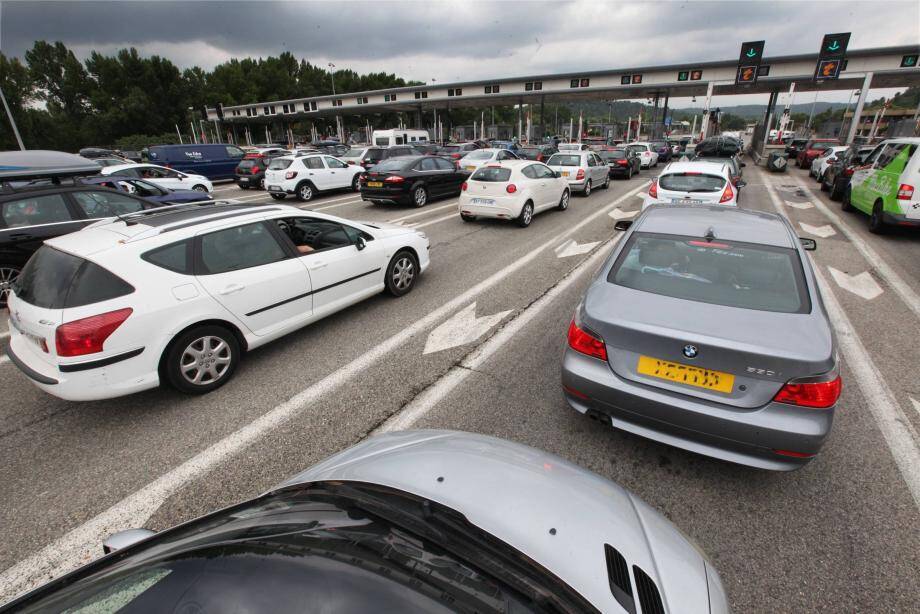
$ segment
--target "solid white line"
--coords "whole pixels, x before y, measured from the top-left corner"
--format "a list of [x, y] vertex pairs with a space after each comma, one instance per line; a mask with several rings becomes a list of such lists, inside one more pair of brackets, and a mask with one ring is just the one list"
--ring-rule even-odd
[[[623, 235], [620, 233], [608, 241], [593, 254], [572, 270], [548, 292], [511, 319], [474, 351], [418, 396], [374, 431], [373, 435], [410, 428], [426, 415], [469, 376], [480, 367], [526, 326], [539, 316], [559, 296], [564, 293], [587, 272], [593, 272]], [[558, 334], [565, 335], [564, 324]]]
[[[206, 474], [321, 399], [327, 396], [380, 360], [389, 357], [398, 347], [420, 335], [430, 326], [464, 306], [477, 296], [529, 264], [544, 252], [584, 227], [603, 219], [609, 209], [616, 206], [634, 194], [634, 189], [566, 230], [552, 237], [529, 252], [378, 345], [365, 351], [361, 356], [308, 387], [247, 425], [210, 446], [96, 516], [0, 574], [0, 603], [45, 582], [51, 577], [66, 573], [98, 556], [102, 539], [117, 531], [142, 526], [164, 502], [186, 484]], [[635, 190], [645, 188], [646, 182]]]
[[335, 208], [345, 206], [360, 204], [364, 203], [366, 201], [361, 200], [359, 196], [357, 199], [319, 207], [311, 210], [314, 211], [321, 211]]
[[451, 214], [422, 223], [412, 224], [408, 225], [413, 228], [417, 229], [432, 225], [451, 219], [455, 218], [459, 220], [459, 212], [451, 213]]
[[[820, 288], [824, 304], [836, 332], [840, 348], [862, 394], [863, 400], [875, 419], [917, 507], [920, 508], [920, 448], [917, 434], [880, 371], [875, 364], [819, 267], [813, 264], [813, 269]], [[781, 215], [785, 215], [773, 185], [766, 182], [766, 188], [776, 209]]]
[[811, 201], [834, 225], [838, 227], [864, 257], [870, 267], [874, 268], [883, 279], [887, 282], [919, 320], [920, 318], [920, 296], [901, 277], [870, 245], [839, 216], [830, 210], [800, 179], [796, 177], [796, 182], [810, 197]]
[[458, 201], [456, 200], [438, 207], [433, 208], [420, 212], [389, 220], [386, 220], [390, 223], [394, 223], [423, 216], [431, 213], [452, 207], [457, 208]]

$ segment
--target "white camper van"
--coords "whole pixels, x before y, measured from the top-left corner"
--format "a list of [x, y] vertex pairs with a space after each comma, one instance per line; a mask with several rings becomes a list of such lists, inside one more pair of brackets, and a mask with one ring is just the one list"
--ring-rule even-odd
[[427, 130], [403, 129], [389, 129], [387, 130], [374, 130], [372, 134], [373, 142], [372, 144], [376, 146], [388, 146], [428, 142], [429, 136]]

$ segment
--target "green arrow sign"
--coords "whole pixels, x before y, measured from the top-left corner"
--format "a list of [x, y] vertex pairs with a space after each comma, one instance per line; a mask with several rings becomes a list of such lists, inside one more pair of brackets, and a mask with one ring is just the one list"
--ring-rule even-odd
[[750, 58], [756, 57], [757, 53], [755, 49], [752, 48], [747, 51], [746, 56]]
[[830, 51], [836, 51], [841, 48], [840, 47], [839, 41], [835, 40], [828, 47], [829, 52]]

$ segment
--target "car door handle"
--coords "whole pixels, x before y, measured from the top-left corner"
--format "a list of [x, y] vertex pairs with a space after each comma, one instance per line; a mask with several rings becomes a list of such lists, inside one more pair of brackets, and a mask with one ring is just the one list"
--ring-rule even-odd
[[316, 270], [327, 267], [327, 263], [322, 261], [317, 261], [307, 265], [308, 270]]
[[221, 290], [219, 292], [220, 295], [228, 295], [244, 290], [245, 286], [241, 284], [235, 283], [229, 285], [225, 287]]

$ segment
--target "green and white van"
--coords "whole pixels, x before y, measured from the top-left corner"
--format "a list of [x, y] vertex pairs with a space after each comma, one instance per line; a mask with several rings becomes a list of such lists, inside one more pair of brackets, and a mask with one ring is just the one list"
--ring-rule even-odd
[[920, 138], [893, 138], [881, 142], [865, 159], [862, 165], [856, 169], [844, 194], [842, 207], [845, 212], [856, 209], [869, 215], [869, 228], [871, 232], [882, 233], [888, 225], [920, 227], [920, 153], [918, 149]]

